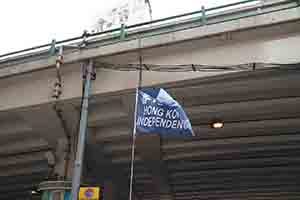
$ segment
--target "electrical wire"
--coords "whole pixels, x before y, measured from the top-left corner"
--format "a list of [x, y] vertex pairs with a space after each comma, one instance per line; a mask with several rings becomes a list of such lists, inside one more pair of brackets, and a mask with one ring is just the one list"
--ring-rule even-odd
[[96, 64], [97, 68], [119, 71], [137, 71], [144, 70], [142, 71], [165, 72], [211, 72], [234, 71], [249, 71], [263, 69], [300, 69], [300, 63], [271, 63], [257, 62], [241, 64], [231, 65], [213, 65], [191, 64], [166, 64], [162, 65], [156, 64], [143, 64], [142, 70], [139, 64], [115, 64], [109, 63], [97, 62]]

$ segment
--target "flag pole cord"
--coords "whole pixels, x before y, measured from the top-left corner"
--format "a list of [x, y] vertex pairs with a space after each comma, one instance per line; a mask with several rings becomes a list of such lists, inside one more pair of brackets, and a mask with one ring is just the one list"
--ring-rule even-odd
[[129, 196], [129, 200], [132, 200], [133, 192], [133, 187], [134, 173], [134, 169], [135, 151], [135, 146], [136, 134], [137, 116], [138, 100], [138, 96], [139, 90], [142, 86], [142, 63], [141, 44], [141, 40], [139, 37], [139, 50], [140, 48], [139, 55], [139, 70], [138, 81], [138, 85], [136, 89], [135, 103], [134, 118], [134, 123], [132, 139], [131, 157], [131, 161], [130, 178], [130, 187]]

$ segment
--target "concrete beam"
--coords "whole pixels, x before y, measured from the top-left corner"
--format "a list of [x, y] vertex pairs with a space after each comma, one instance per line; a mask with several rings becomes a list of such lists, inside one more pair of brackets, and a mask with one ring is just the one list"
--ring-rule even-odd
[[184, 97], [181, 102], [184, 106], [201, 105], [215, 104], [229, 102], [236, 102], [254, 100], [290, 97], [295, 96], [299, 96], [295, 93], [291, 93], [291, 91], [295, 91], [300, 89], [299, 73], [295, 70], [292, 74], [290, 70], [275, 70], [262, 73], [245, 73], [239, 77], [232, 75], [223, 76], [221, 79], [213, 78], [207, 81], [195, 80], [194, 84], [184, 86], [178, 85], [174, 88], [170, 88], [169, 91], [175, 96]]
[[[286, 155], [269, 157], [262, 157], [239, 159], [231, 160], [233, 159], [213, 160], [193, 160], [177, 161], [173, 161], [169, 162], [168, 168], [171, 173], [175, 173], [178, 171], [182, 171], [193, 172], [210, 170], [225, 169], [232, 169], [247, 168], [251, 167], [254, 168], [258, 168], [262, 167], [265, 168], [275, 166], [284, 166], [293, 165], [295, 166], [300, 163], [300, 159], [296, 157], [299, 151], [295, 151], [295, 153], [290, 155]], [[190, 179], [186, 178], [185, 180], [179, 179], [171, 179], [172, 183], [185, 184], [185, 183], [201, 181], [196, 177], [190, 177]], [[221, 177], [215, 176], [217, 177], [209, 177], [205, 181], [211, 178], [212, 181], [218, 181], [218, 180], [222, 181], [231, 179], [235, 179], [236, 177], [227, 176]], [[244, 177], [240, 177], [238, 180], [245, 178], [253, 179], [257, 178], [258, 180], [260, 177], [253, 177], [252, 175], [245, 175]], [[282, 176], [287, 176], [289, 175], [294, 176], [293, 174], [289, 174], [286, 170], [286, 173]], [[265, 176], [263, 174], [261, 177], [262, 179]], [[266, 174], [265, 177], [270, 175]]]
[[128, 119], [128, 114], [125, 109], [120, 98], [121, 97], [119, 97], [112, 99], [108, 99], [107, 101], [98, 103], [97, 104], [93, 103], [90, 105], [89, 114], [89, 119], [88, 126], [93, 127], [103, 124], [112, 123], [116, 121], [118, 122], [119, 121], [123, 119]]
[[46, 106], [37, 106], [30, 108], [23, 109], [18, 112], [18, 115], [22, 117], [26, 123], [28, 123], [32, 129], [36, 132], [40, 133], [40, 138], [41, 138], [48, 142], [48, 144], [54, 148], [56, 148], [57, 143], [59, 139], [61, 139], [65, 138], [65, 135], [64, 130], [61, 124], [61, 122], [56, 113], [53, 107], [53, 105], [48, 105]]
[[295, 182], [283, 183], [262, 183], [258, 182], [254, 183], [245, 183], [241, 182], [239, 186], [238, 182], [237, 184], [230, 185], [232, 184], [224, 184], [224, 183], [216, 185], [217, 186], [209, 185], [196, 185], [190, 186], [192, 185], [179, 186], [173, 187], [176, 193], [177, 192], [186, 192], [201, 191], [218, 190], [216, 189], [223, 190], [231, 190], [231, 188], [238, 190], [250, 188], [261, 188], [286, 186], [294, 186], [300, 183], [298, 182], [300, 181], [293, 181]]
[[[226, 32], [231, 32], [260, 27], [274, 25], [285, 22], [299, 20], [300, 16], [298, 8], [297, 8], [264, 14], [252, 17], [243, 18], [218, 24], [214, 24], [207, 26], [202, 26], [194, 28], [163, 34], [156, 35], [142, 39], [141, 44], [141, 48], [148, 48], [156, 46], [166, 45], [172, 43], [177, 43], [183, 41], [206, 37]], [[103, 46], [96, 48], [87, 49], [83, 51], [76, 51], [65, 55], [64, 59], [66, 63], [74, 63], [74, 62], [95, 57], [103, 56], [135, 50], [139, 48], [139, 44], [138, 40], [131, 40], [129, 41], [124, 41], [120, 43]], [[43, 68], [47, 68], [55, 65], [55, 58], [52, 58], [44, 60], [40, 60], [22, 64], [22, 66], [16, 65], [12, 67], [2, 68], [0, 72], [1, 77], [10, 76], [14, 74], [18, 74]]]
[[19, 165], [31, 163], [38, 162], [46, 161], [45, 152], [41, 151], [43, 152], [34, 152], [32, 153], [15, 155], [3, 158], [4, 157], [0, 157], [0, 168], [6, 167], [10, 168], [9, 167], [16, 165]]
[[27, 191], [15, 191], [13, 192], [0, 194], [0, 196], [1, 200], [12, 200], [10, 199], [19, 200], [36, 200], [34, 197], [33, 199], [30, 193], [30, 190], [25, 190]]
[[242, 121], [235, 123], [225, 122], [225, 126], [221, 129], [213, 129], [210, 124], [200, 126], [194, 125], [193, 129], [198, 139], [202, 138], [203, 139], [215, 139], [219, 138], [238, 137], [238, 136], [243, 137], [247, 136], [266, 135], [264, 136], [271, 135], [276, 135], [292, 133], [297, 133], [300, 128], [299, 118], [293, 118], [289, 119], [279, 119], [256, 121]]
[[36, 173], [33, 173], [21, 175], [17, 176], [5, 177], [5, 179], [1, 179], [0, 181], [0, 185], [6, 185], [10, 184], [12, 185], [18, 183], [30, 183], [35, 182], [39, 183], [43, 180], [44, 180], [46, 176], [45, 172], [40, 172]]
[[132, 134], [132, 129], [128, 128], [130, 127], [130, 124], [126, 123], [122, 123], [120, 124], [116, 123], [112, 123], [112, 126], [108, 127], [96, 128], [96, 140], [101, 141], [112, 141], [115, 137], [115, 139], [126, 138], [126, 141], [128, 141], [128, 136], [129, 138]]
[[[104, 143], [96, 139], [96, 134], [95, 129], [89, 128], [87, 136], [87, 144], [85, 152], [85, 164], [83, 172], [84, 177], [88, 180], [87, 178], [90, 177], [95, 181], [99, 183], [103, 183], [108, 187], [105, 187], [105, 194], [106, 198], [114, 199], [123, 198], [128, 198], [129, 191], [128, 188], [128, 177], [122, 172], [124, 168], [120, 168], [117, 164], [112, 163], [112, 159], [111, 154], [103, 151], [104, 147]], [[133, 191], [134, 199], [139, 200], [140, 198], [134, 189]]]
[[218, 118], [226, 122], [253, 121], [259, 121], [271, 119], [292, 118], [299, 118], [299, 113], [294, 108], [300, 106], [300, 98], [298, 97], [296, 98], [283, 98], [257, 101], [255, 100], [251, 101], [226, 103], [211, 105], [202, 105], [190, 107], [186, 108], [185, 110], [190, 117], [193, 124], [199, 124], [197, 125], [206, 124], [210, 124], [213, 119]]
[[[112, 157], [112, 163], [115, 164], [119, 164], [130, 163], [131, 156], [130, 153], [129, 154], [123, 155], [122, 156], [118, 155]], [[137, 162], [141, 161], [141, 160], [140, 156], [136, 155], [138, 156], [135, 156], [135, 161]]]
[[[103, 181], [108, 174], [104, 169], [106, 169], [108, 165], [110, 160], [109, 161], [110, 158], [104, 155], [103, 151], [103, 147], [101, 143], [97, 143], [97, 141], [95, 138], [95, 133], [94, 129], [90, 128], [87, 131], [86, 139], [85, 152], [84, 157], [83, 176], [86, 177], [92, 177], [97, 180], [99, 181], [97, 182]], [[98, 170], [101, 169], [103, 170]]]
[[172, 140], [174, 141], [165, 142], [165, 143], [162, 148], [164, 152], [169, 151], [175, 151], [181, 149], [185, 149], [189, 148], [192, 149], [190, 150], [198, 148], [197, 149], [213, 147], [215, 150], [218, 146], [221, 147], [233, 147], [237, 145], [244, 146], [254, 144], [260, 144], [265, 147], [269, 146], [267, 145], [272, 146], [276, 144], [288, 144], [292, 142], [300, 142], [300, 135], [298, 134], [283, 134], [281, 135], [256, 136], [250, 137], [245, 137], [227, 138], [223, 138], [212, 140], [187, 140], [183, 142], [177, 139]]
[[[273, 120], [253, 121], [248, 121], [233, 123], [228, 122], [227, 124], [225, 121], [225, 126], [221, 129], [214, 129], [210, 127], [210, 124], [200, 126], [194, 125], [193, 129], [196, 135], [197, 136], [191, 140], [211, 139], [215, 139], [226, 140], [226, 138], [238, 137], [242, 137], [269, 136], [277, 136], [281, 134], [297, 133], [300, 128], [299, 118], [294, 118], [290, 119], [277, 119]], [[104, 152], [118, 155], [119, 154], [129, 153], [131, 149], [130, 143], [127, 141], [108, 140], [111, 142], [104, 146]], [[163, 149], [183, 141], [179, 141], [170, 139], [164, 143]], [[186, 146], [188, 147], [188, 143]]]
[[37, 151], [45, 151], [49, 150], [49, 147], [46, 141], [39, 139], [29, 139], [21, 141], [16, 141], [13, 143], [9, 143], [5, 145], [1, 145], [0, 150], [0, 157], [3, 156], [14, 155], [16, 154]]
[[136, 153], [139, 154], [142, 160], [147, 168], [151, 173], [153, 180], [154, 187], [161, 198], [162, 197], [168, 196], [168, 199], [172, 199], [172, 194], [170, 186], [168, 180], [168, 172], [166, 167], [163, 162], [162, 158], [161, 145], [161, 139], [159, 135], [153, 135], [148, 135], [138, 136], [136, 140]]
[[36, 184], [38, 184], [38, 182], [36, 183], [32, 182], [27, 184], [23, 183], [17, 183], [13, 185], [4, 185], [6, 186], [2, 185], [0, 188], [0, 192], [3, 193], [3, 192], [7, 193], [19, 191], [28, 191], [28, 193], [30, 193], [32, 189], [36, 188]]
[[[164, 160], [169, 161], [173, 160], [194, 159], [202, 159], [206, 160], [219, 159], [234, 159], [249, 158], [249, 156], [274, 156], [287, 155], [294, 151], [298, 151], [299, 149], [295, 141], [299, 140], [299, 136], [295, 135], [283, 135], [279, 136], [263, 136], [239, 138], [226, 139], [222, 145], [222, 139], [214, 141], [207, 141], [208, 145], [200, 142], [197, 144], [192, 144], [189, 147], [189, 142], [184, 146], [182, 145], [186, 143], [179, 145], [173, 144], [177, 147], [176, 149], [172, 148], [167, 144], [164, 148]], [[197, 146], [197, 149], [193, 148], [193, 145]], [[224, 147], [226, 144], [226, 148]]]
[[27, 175], [39, 173], [45, 173], [45, 175], [47, 174], [49, 170], [47, 162], [42, 163], [33, 165], [29, 165], [31, 164], [24, 166], [26, 165], [15, 167], [11, 167], [8, 169], [4, 171], [0, 171], [0, 177], [3, 178], [7, 177]]
[[55, 165], [54, 172], [59, 179], [63, 179], [67, 177], [70, 177], [71, 173], [72, 163], [71, 165], [72, 153], [72, 147], [77, 126], [78, 122], [78, 113], [71, 104], [63, 103], [58, 102], [55, 106], [54, 104], [40, 106], [36, 106], [31, 108], [22, 109], [18, 111], [18, 115], [22, 117], [30, 126], [34, 131], [40, 134], [38, 136], [46, 141], [50, 147], [52, 147], [55, 159]]
[[194, 195], [183, 197], [185, 196], [177, 197], [176, 198], [176, 199], [181, 200], [200, 199], [212, 200], [214, 199], [233, 200], [237, 200], [241, 199], [246, 200], [254, 200], [252, 199], [261, 200], [283, 200], [287, 199], [294, 200], [298, 199], [300, 194], [299, 192], [289, 193], [280, 192], [278, 193], [266, 193], [258, 194], [254, 193], [250, 194], [234, 194], [228, 195], [230, 194], [224, 195], [210, 195], [206, 196], [202, 195]]
[[1, 136], [4, 135], [4, 140], [6, 137], [10, 137], [13, 135], [22, 134], [23, 132], [23, 136], [28, 133], [31, 132], [32, 132], [32, 128], [25, 123], [24, 121], [20, 120], [19, 120], [7, 119], [9, 120], [1, 121], [0, 125], [1, 129], [0, 134]]
[[[258, 188], [254, 188], [242, 189], [236, 190], [238, 189], [233, 188], [229, 190], [224, 190], [204, 191], [193, 191], [193, 195], [192, 196], [197, 196], [201, 195], [204, 197], [212, 197], [216, 198], [219, 196], [221, 197], [222, 195], [226, 196], [236, 194], [245, 194], [249, 195], [254, 194], [271, 194], [269, 193], [276, 194], [289, 193], [294, 194], [295, 192], [299, 192], [296, 185], [292, 186], [278, 186]], [[178, 192], [176, 193], [176, 197], [187, 197], [192, 195], [190, 194], [192, 193], [187, 191], [185, 192]]]
[[113, 183], [110, 181], [111, 182], [107, 182], [109, 181], [105, 182], [103, 187], [104, 189], [103, 194], [105, 197], [105, 199], [110, 200], [115, 200], [117, 199], [116, 194], [117, 194], [115, 190], [117, 188], [115, 188]]
[[[144, 63], [171, 64], [179, 64], [196, 63], [216, 65], [233, 64], [238, 63], [263, 61], [264, 62], [274, 62], [273, 58], [279, 59], [278, 62], [295, 62], [299, 57], [296, 44], [300, 43], [300, 38], [297, 34], [293, 36], [288, 35], [280, 38], [274, 38], [271, 36], [267, 39], [249, 41], [247, 36], [244, 36], [244, 40], [224, 43], [223, 42], [216, 46], [211, 46], [209, 41], [207, 46], [202, 45], [203, 39], [190, 42], [186, 42], [169, 47], [162, 47], [147, 50], [144, 54]], [[0, 100], [0, 110], [6, 110], [19, 107], [23, 107], [46, 103], [53, 102], [51, 95], [53, 87], [53, 82], [56, 80], [54, 68], [46, 70], [0, 80], [1, 92], [4, 96]], [[93, 95], [103, 98], [108, 93], [115, 95], [126, 94], [137, 86], [137, 72], [118, 72], [99, 69], [97, 74], [98, 78], [93, 85]], [[62, 67], [63, 80], [64, 84], [63, 87], [62, 100], [79, 99], [82, 91], [80, 65], [75, 63]], [[214, 73], [210, 72], [202, 73], [173, 73], [170, 77], [170, 73], [156, 72], [145, 72], [144, 75], [143, 85], [164, 84], [173, 82], [173, 84], [168, 84], [167, 86], [176, 84], [180, 81], [198, 78], [211, 77], [225, 73]], [[121, 55], [115, 55], [104, 61], [111, 62], [128, 63], [125, 58], [130, 56], [134, 63], [138, 60], [136, 53], [125, 53]], [[18, 94], [22, 93], [26, 92], [22, 99], [18, 98]], [[281, 52], [290, 52], [287, 54], [283, 54], [277, 51], [279, 45]], [[36, 85], [39, 85], [39, 90], [36, 89]], [[246, 72], [243, 74], [251, 74]]]

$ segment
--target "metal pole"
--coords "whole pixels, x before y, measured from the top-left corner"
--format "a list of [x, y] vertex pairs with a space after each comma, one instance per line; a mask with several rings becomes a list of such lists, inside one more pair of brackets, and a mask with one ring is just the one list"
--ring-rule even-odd
[[133, 186], [134, 170], [135, 151], [135, 147], [136, 131], [136, 126], [137, 114], [138, 98], [138, 93], [139, 89], [137, 87], [136, 89], [136, 97], [135, 104], [134, 121], [134, 125], [132, 139], [131, 157], [131, 161], [130, 176], [129, 200], [132, 200]]
[[138, 81], [138, 85], [136, 89], [135, 103], [134, 118], [134, 123], [132, 139], [131, 158], [131, 162], [130, 177], [129, 200], [132, 200], [133, 188], [134, 169], [135, 151], [136, 130], [137, 117], [138, 101], [138, 97], [139, 89], [141, 89], [142, 85], [142, 72], [143, 68], [142, 61], [141, 44], [141, 40], [139, 37], [139, 50], [140, 48], [139, 55], [139, 70]]
[[72, 181], [72, 186], [71, 199], [73, 200], [77, 200], [78, 198], [78, 194], [80, 185], [82, 169], [83, 158], [85, 146], [86, 132], [87, 128], [88, 108], [88, 102], [90, 94], [92, 75], [93, 77], [93, 64], [92, 60], [89, 60], [87, 67], [85, 62], [84, 64], [85, 76], [84, 89], [83, 100], [82, 104], [81, 111], [80, 123], [78, 140], [76, 156], [73, 174]]

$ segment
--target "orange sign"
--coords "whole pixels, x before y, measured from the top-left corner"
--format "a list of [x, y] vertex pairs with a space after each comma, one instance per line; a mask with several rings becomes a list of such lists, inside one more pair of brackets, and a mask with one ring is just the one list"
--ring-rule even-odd
[[79, 193], [79, 200], [99, 200], [100, 188], [98, 187], [81, 187]]

